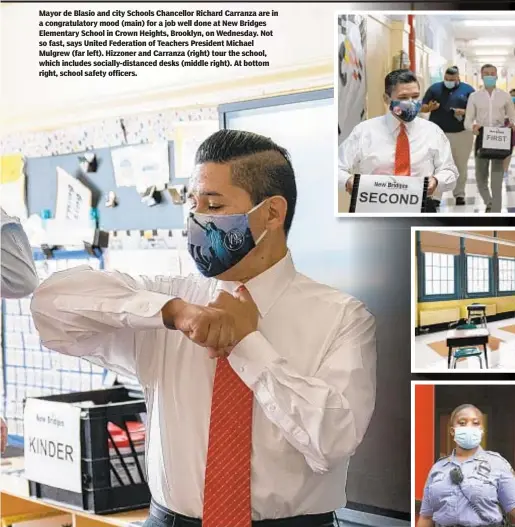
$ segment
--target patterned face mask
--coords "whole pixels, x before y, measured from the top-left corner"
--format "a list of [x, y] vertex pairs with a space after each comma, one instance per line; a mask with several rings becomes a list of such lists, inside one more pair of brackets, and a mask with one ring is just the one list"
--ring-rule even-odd
[[259, 244], [266, 234], [266, 229], [255, 242], [249, 226], [249, 215], [264, 203], [263, 201], [248, 212], [243, 214], [219, 215], [211, 215], [191, 212], [188, 221], [188, 245], [189, 251], [200, 273], [207, 277], [212, 277], [220, 275], [236, 265], [251, 251]]
[[400, 119], [405, 122], [410, 122], [414, 120], [417, 116], [420, 111], [422, 106], [421, 101], [405, 100], [392, 100], [390, 104], [390, 110], [393, 114]]

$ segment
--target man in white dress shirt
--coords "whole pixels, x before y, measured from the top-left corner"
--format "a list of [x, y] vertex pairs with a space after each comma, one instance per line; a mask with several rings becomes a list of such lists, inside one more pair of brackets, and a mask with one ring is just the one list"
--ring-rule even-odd
[[428, 194], [430, 197], [438, 187], [439, 194], [454, 189], [459, 175], [453, 159], [449, 141], [442, 130], [433, 122], [417, 117], [421, 108], [419, 83], [415, 75], [409, 70], [394, 70], [385, 77], [385, 86], [384, 101], [389, 109], [386, 115], [364, 121], [357, 125], [340, 147], [339, 164], [339, 186], [352, 193], [353, 175], [358, 174], [429, 177]]
[[[26, 235], [17, 218], [10, 216], [0, 207], [0, 217], [1, 239], [0, 245], [1, 255], [0, 261], [1, 265], [0, 279], [1, 277], [0, 293], [2, 298], [21, 298], [30, 295], [38, 284], [38, 276], [34, 265], [31, 248]], [[4, 452], [7, 445], [7, 426], [4, 419], [0, 417], [0, 451]]]
[[[509, 93], [496, 88], [497, 80], [497, 68], [490, 64], [486, 64], [481, 67], [481, 72], [484, 88], [474, 93], [469, 97], [465, 118], [465, 128], [472, 131], [477, 137], [482, 127], [488, 126], [495, 127], [504, 127], [507, 120], [510, 126], [515, 130], [515, 108]], [[486, 206], [485, 212], [501, 213], [502, 209], [502, 186], [504, 171], [504, 159], [488, 159], [478, 157], [478, 143], [476, 139], [476, 150], [475, 159], [476, 179], [478, 190]]]
[[203, 276], [147, 278], [94, 270], [84, 266], [54, 274], [36, 290], [31, 309], [44, 345], [63, 353], [88, 358], [107, 367], [137, 376], [146, 394], [148, 413], [148, 479], [153, 499], [147, 527], [198, 525], [205, 527], [249, 527], [253, 521], [282, 519], [281, 527], [333, 525], [332, 511], [344, 505], [348, 463], [365, 434], [374, 408], [376, 351], [374, 318], [360, 301], [297, 273], [287, 246], [287, 235], [293, 219], [297, 194], [294, 172], [287, 152], [265, 137], [243, 131], [223, 130], [211, 135], [197, 150], [195, 171], [190, 188], [189, 250]]

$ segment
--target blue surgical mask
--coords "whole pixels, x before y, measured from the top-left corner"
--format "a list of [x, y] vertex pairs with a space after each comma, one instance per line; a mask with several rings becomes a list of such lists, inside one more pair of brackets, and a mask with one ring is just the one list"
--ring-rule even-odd
[[263, 201], [245, 214], [219, 215], [211, 215], [191, 212], [188, 221], [188, 245], [189, 251], [200, 273], [207, 277], [217, 276], [227, 271], [238, 263], [259, 244], [266, 234], [266, 229], [255, 242], [249, 226], [249, 215], [264, 203]]
[[454, 439], [458, 446], [466, 450], [470, 450], [475, 448], [480, 445], [483, 433], [483, 430], [480, 428], [472, 426], [461, 426], [454, 428]]
[[420, 111], [422, 105], [421, 101], [405, 100], [392, 100], [390, 104], [390, 109], [393, 114], [401, 120], [406, 122], [410, 122], [414, 120], [417, 116]]
[[495, 76], [486, 76], [482, 78], [484, 79], [483, 80], [485, 88], [492, 88], [496, 86], [497, 81], [497, 77]]
[[444, 84], [446, 88], [450, 90], [454, 88], [457, 84], [456, 81], [444, 81]]
[[512, 96], [512, 102], [515, 103], [515, 96]]

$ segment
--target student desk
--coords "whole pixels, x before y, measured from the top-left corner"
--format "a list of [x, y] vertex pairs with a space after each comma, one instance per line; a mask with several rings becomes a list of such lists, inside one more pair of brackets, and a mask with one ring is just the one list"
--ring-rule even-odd
[[[30, 497], [28, 482], [22, 475], [10, 474], [5, 474], [4, 471], [23, 469], [23, 457], [9, 458], [10, 464], [4, 464], [7, 460], [2, 458], [0, 488], [0, 508], [1, 514], [0, 527], [7, 526], [10, 517], [16, 522], [33, 520], [34, 527], [38, 526], [37, 519], [52, 515], [71, 514], [73, 521], [73, 527], [105, 527], [109, 526], [124, 527], [135, 527], [141, 525], [148, 516], [148, 509], [105, 515], [96, 515], [88, 512], [72, 509], [63, 504], [52, 502]], [[27, 520], [22, 520], [23, 515]]]
[[478, 329], [450, 330], [447, 334], [448, 360], [448, 369], [450, 367], [453, 349], [471, 346], [482, 346], [484, 351], [486, 367], [488, 369], [487, 345], [489, 337], [489, 333], [488, 329], [482, 328], [476, 328]]

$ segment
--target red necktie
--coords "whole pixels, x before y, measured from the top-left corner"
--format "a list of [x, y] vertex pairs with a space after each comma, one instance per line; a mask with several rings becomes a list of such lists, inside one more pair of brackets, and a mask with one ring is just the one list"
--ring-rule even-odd
[[411, 176], [410, 149], [409, 141], [405, 125], [401, 123], [396, 145], [395, 162], [395, 176]]
[[251, 527], [251, 469], [250, 465], [251, 455], [252, 429], [253, 392], [245, 385], [234, 371], [226, 358], [218, 358], [215, 375], [211, 411], [208, 450], [205, 479], [203, 516], [202, 523], [203, 527]]

